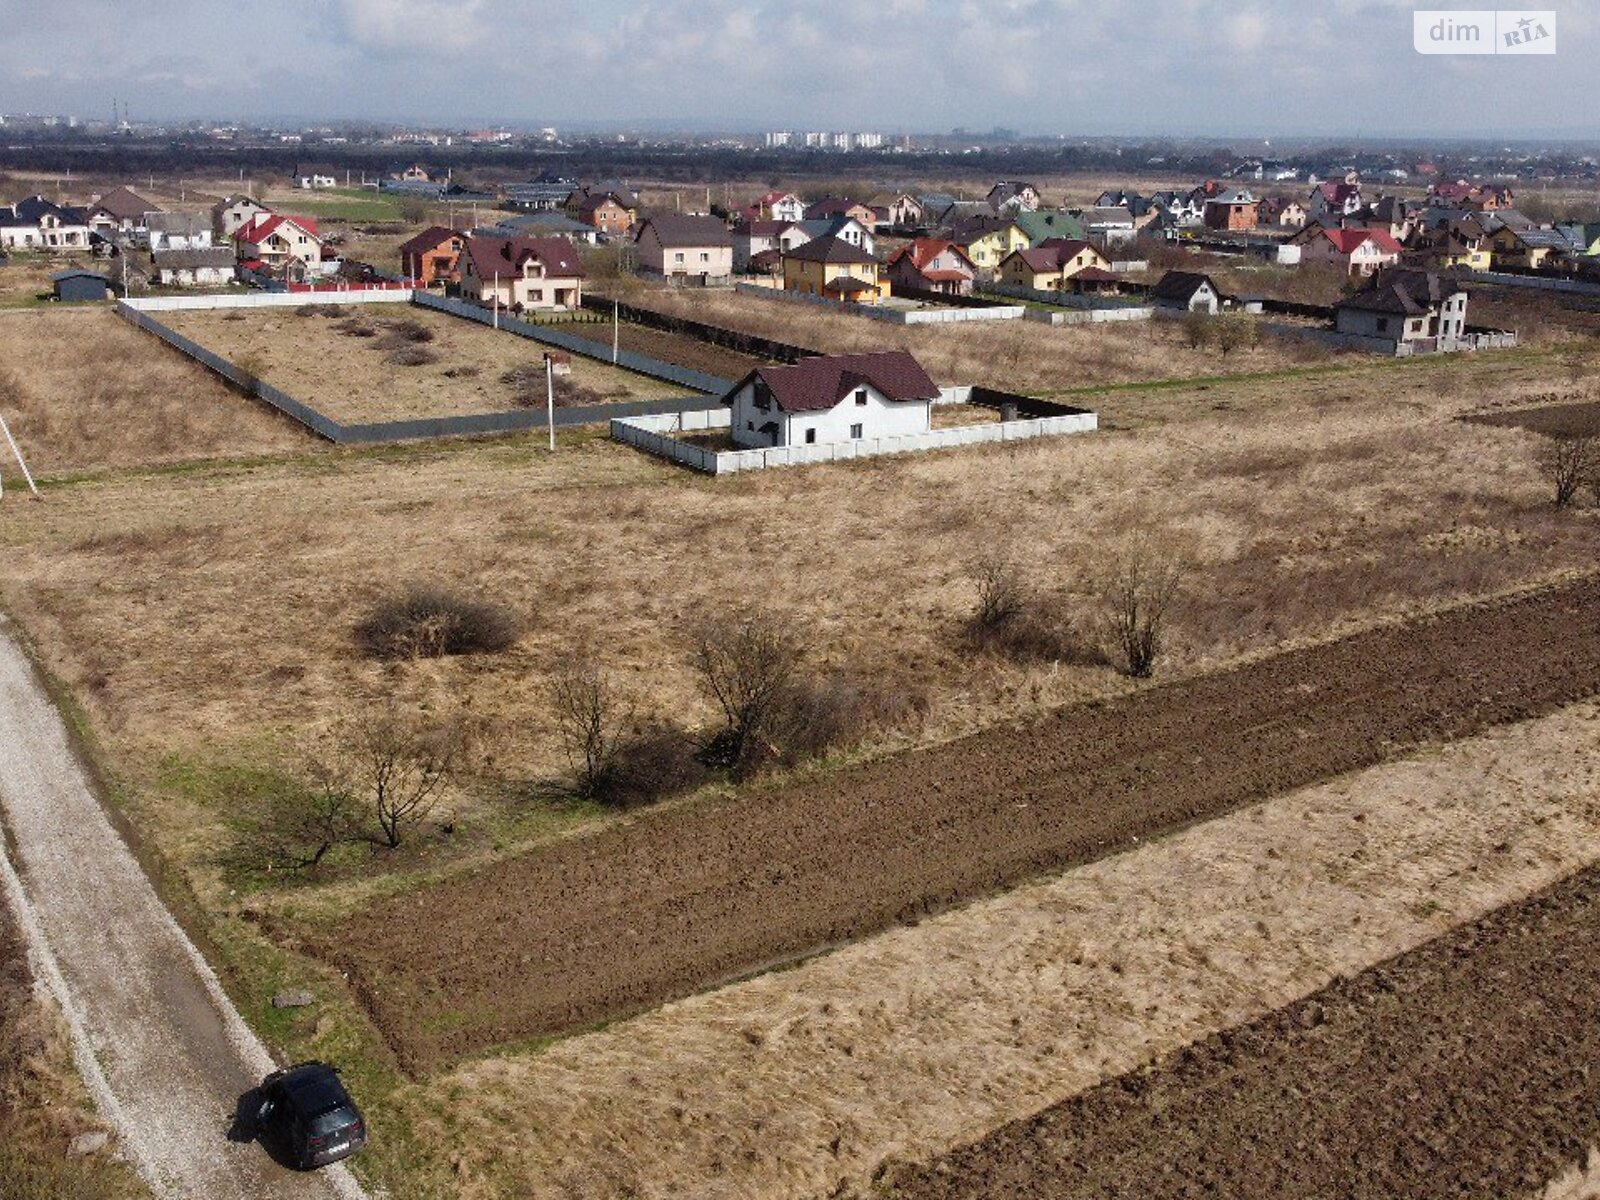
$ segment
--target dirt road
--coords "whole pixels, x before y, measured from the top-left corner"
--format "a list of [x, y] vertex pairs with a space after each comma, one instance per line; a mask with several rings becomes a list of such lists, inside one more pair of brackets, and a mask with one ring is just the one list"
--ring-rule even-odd
[[1109, 1082], [926, 1165], [891, 1171], [879, 1193], [900, 1200], [1051, 1200], [1226, 1196], [1238, 1200], [1337, 1197], [1347, 1200], [1425, 1200], [1445, 1196], [1533, 1197], [1600, 1140], [1600, 867], [1589, 870], [1258, 1021], [1218, 1034], [1151, 1067]]
[[1237, 669], [1061, 711], [1033, 725], [1004, 728], [762, 794], [652, 813], [592, 836], [567, 839], [507, 863], [397, 897], [347, 920], [326, 942], [407, 1065], [425, 1071], [484, 1047], [577, 1028], [868, 934], [1273, 794], [1374, 763], [1429, 741], [1461, 737], [1590, 695], [1600, 677], [1600, 583], [1591, 578], [1491, 604], [1472, 606], [1255, 661]]
[[275, 1166], [259, 1146], [228, 1140], [238, 1098], [274, 1067], [270, 1057], [221, 990], [213, 974], [163, 904], [101, 807], [71, 747], [60, 718], [0, 618], [0, 812], [9, 844], [0, 859], [0, 883], [28, 940], [34, 974], [49, 986], [70, 1023], [78, 1066], [103, 1115], [158, 1197], [215, 1200], [330, 1198], [361, 1200], [362, 1191], [343, 1168], [304, 1177]]

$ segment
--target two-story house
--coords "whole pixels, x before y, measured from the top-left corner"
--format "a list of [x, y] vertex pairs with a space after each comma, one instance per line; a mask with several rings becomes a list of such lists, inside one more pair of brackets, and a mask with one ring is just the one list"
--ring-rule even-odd
[[734, 271], [742, 273], [750, 270], [752, 263], [758, 256], [770, 254], [775, 251], [781, 255], [810, 240], [811, 236], [800, 223], [772, 220], [749, 220], [736, 226], [732, 232], [733, 260]]
[[1468, 296], [1466, 290], [1452, 277], [1412, 270], [1388, 270], [1374, 276], [1364, 288], [1335, 305], [1335, 328], [1338, 332], [1403, 344], [1457, 341], [1464, 335]]
[[516, 238], [468, 236], [459, 260], [459, 295], [481, 305], [503, 307], [514, 311], [572, 309], [581, 306], [583, 273], [576, 247], [564, 237]]
[[213, 235], [216, 240], [231, 238], [241, 227], [249, 225], [259, 218], [270, 215], [271, 209], [249, 196], [231, 195], [225, 197], [212, 207], [211, 212]]
[[234, 231], [235, 256], [241, 265], [262, 267], [290, 278], [303, 278], [323, 273], [324, 262], [323, 243], [314, 220], [304, 217], [268, 214]]
[[837, 235], [830, 234], [810, 240], [784, 255], [782, 262], [783, 286], [785, 290], [840, 301], [870, 304], [878, 303], [889, 294], [889, 284], [881, 278], [881, 265], [875, 257]]
[[423, 287], [454, 282], [459, 279], [459, 261], [466, 242], [466, 236], [458, 230], [436, 225], [428, 228], [401, 244], [399, 251], [402, 273]]
[[734, 249], [732, 236], [726, 224], [719, 217], [667, 214], [648, 217], [639, 226], [634, 242], [637, 263], [642, 269], [671, 281], [687, 281], [702, 284], [725, 281], [732, 275], [734, 267]]
[[1302, 263], [1324, 263], [1338, 266], [1348, 273], [1366, 275], [1397, 263], [1402, 247], [1385, 231], [1354, 228], [1331, 228], [1311, 224], [1290, 240], [1302, 247]]
[[948, 238], [960, 246], [974, 264], [982, 278], [991, 278], [1007, 255], [1031, 245], [1028, 236], [1013, 219], [995, 216], [982, 216], [964, 220], [949, 231]]
[[895, 251], [888, 261], [885, 269], [892, 291], [907, 289], [965, 296], [971, 292], [977, 273], [976, 266], [961, 247], [945, 239], [919, 237]]
[[1055, 291], [1067, 288], [1070, 280], [1086, 271], [1110, 274], [1110, 263], [1098, 249], [1085, 240], [1052, 239], [1040, 246], [1020, 249], [1006, 256], [999, 265], [998, 274], [1000, 281], [1009, 286], [1044, 291]]
[[141, 241], [147, 231], [147, 214], [163, 211], [160, 207], [126, 187], [118, 187], [91, 201], [86, 210], [90, 229], [103, 234], [123, 234]]

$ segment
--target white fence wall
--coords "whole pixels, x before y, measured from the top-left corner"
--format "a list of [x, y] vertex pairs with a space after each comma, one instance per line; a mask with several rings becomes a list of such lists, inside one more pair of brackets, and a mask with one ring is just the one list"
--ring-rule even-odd
[[979, 321], [1008, 321], [1021, 319], [1027, 310], [1022, 306], [1003, 306], [988, 308], [945, 308], [905, 309], [850, 303], [788, 290], [737, 282], [734, 290], [768, 299], [834, 309], [854, 315], [891, 324], [910, 325], [949, 324]]
[[1028, 309], [1026, 315], [1027, 320], [1058, 326], [1118, 322], [1149, 321], [1155, 314], [1155, 309], [1149, 306], [1094, 308], [1071, 310], [1058, 310]]
[[[612, 419], [611, 437], [662, 457], [714, 475], [780, 467], [816, 464], [887, 455], [1096, 431], [1098, 426], [1097, 413], [1088, 413], [973, 425], [894, 437], [856, 439], [844, 442], [734, 451], [714, 451], [679, 440], [672, 433], [730, 427], [731, 409], [699, 411]], [[966, 397], [954, 398], [964, 390], [970, 396], [971, 389], [944, 389], [952, 398], [941, 395], [940, 403], [962, 403]]]
[[305, 305], [344, 305], [382, 303], [410, 303], [414, 293], [409, 288], [297, 293], [253, 292], [164, 297], [134, 297], [124, 302], [136, 311], [151, 312], [232, 308], [254, 308], [299, 307]]

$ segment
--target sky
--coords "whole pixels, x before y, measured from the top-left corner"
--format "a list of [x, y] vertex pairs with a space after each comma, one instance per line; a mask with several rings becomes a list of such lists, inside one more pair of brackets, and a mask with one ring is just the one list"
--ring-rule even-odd
[[1555, 56], [1420, 56], [1412, 47], [1412, 4], [1370, 0], [909, 0], [774, 2], [767, 0], [255, 0], [237, 5], [208, 0], [0, 0], [0, 111], [109, 116], [113, 98], [127, 101], [134, 120], [179, 118], [373, 120], [461, 125], [673, 122], [700, 129], [837, 129], [924, 132], [1005, 127], [1065, 136], [1600, 137], [1593, 81], [1600, 43], [1600, 0], [1558, 5]]

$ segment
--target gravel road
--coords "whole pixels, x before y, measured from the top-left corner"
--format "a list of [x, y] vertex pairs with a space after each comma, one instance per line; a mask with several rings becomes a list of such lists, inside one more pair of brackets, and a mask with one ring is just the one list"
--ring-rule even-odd
[[162, 1200], [193, 1197], [214, 1200], [330, 1198], [358, 1200], [365, 1195], [343, 1167], [304, 1176], [276, 1166], [258, 1145], [228, 1140], [238, 1099], [275, 1065], [223, 992], [214, 975], [164, 905], [103, 810], [46, 693], [0, 617], [0, 810], [8, 843], [0, 857], [0, 886], [17, 912], [36, 975], [50, 987], [70, 1023], [78, 1066], [105, 1119], [118, 1132], [123, 1148]]

